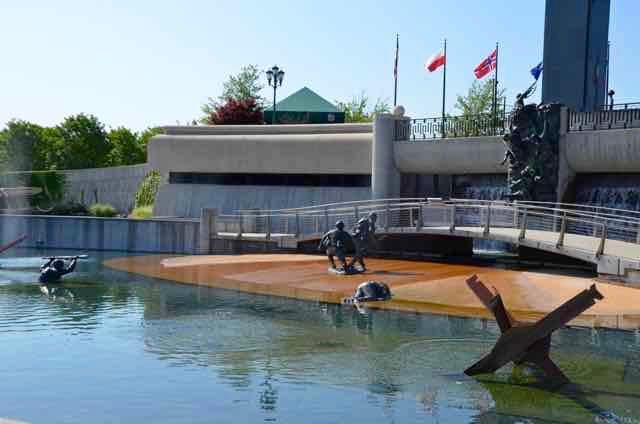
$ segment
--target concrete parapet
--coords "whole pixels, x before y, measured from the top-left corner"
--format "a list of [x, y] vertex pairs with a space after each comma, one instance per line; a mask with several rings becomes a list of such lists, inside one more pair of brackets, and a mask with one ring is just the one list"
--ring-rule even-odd
[[276, 134], [280, 135], [285, 134], [337, 134], [360, 133], [372, 133], [372, 124], [368, 123], [351, 123], [349, 124], [307, 124], [285, 125], [238, 125], [190, 126], [168, 126], [162, 127], [165, 135], [259, 135]]
[[450, 138], [421, 141], [403, 141], [395, 142], [394, 154], [396, 163], [401, 172], [406, 173], [451, 175], [474, 174], [486, 174], [507, 173], [507, 166], [501, 164], [505, 151], [505, 147], [501, 136], [487, 136], [483, 137]]
[[567, 163], [575, 173], [640, 173], [640, 127], [631, 129], [618, 129], [586, 131], [567, 132], [565, 146]]

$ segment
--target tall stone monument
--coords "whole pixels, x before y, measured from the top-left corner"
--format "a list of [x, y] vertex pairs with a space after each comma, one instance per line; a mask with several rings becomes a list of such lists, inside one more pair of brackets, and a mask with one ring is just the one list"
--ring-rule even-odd
[[593, 111], [604, 105], [606, 100], [608, 57], [608, 41], [610, 0], [546, 0], [543, 65], [542, 104], [559, 103], [577, 111]]

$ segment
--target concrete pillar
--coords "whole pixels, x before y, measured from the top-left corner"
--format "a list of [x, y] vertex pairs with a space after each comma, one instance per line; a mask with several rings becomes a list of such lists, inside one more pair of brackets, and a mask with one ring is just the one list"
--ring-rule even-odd
[[558, 178], [556, 192], [556, 202], [562, 202], [566, 195], [569, 187], [575, 178], [576, 173], [569, 164], [567, 157], [567, 142], [568, 124], [569, 112], [568, 108], [563, 106], [560, 110], [560, 125], [558, 143]]
[[400, 125], [404, 121], [410, 119], [400, 116], [395, 116], [391, 114], [380, 114], [376, 116], [373, 125], [372, 168], [372, 199], [396, 198], [400, 196], [400, 173], [396, 167], [394, 153], [394, 132], [397, 121]]
[[219, 210], [211, 208], [203, 208], [201, 212], [199, 234], [199, 248], [198, 250], [200, 254], [209, 254], [211, 251], [211, 238], [217, 235], [216, 226], [216, 218]]

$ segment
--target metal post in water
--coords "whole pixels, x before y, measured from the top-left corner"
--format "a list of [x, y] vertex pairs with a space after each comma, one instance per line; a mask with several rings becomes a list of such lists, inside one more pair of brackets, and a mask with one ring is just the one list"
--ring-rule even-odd
[[486, 218], [484, 230], [483, 232], [484, 236], [487, 236], [490, 232], [491, 211], [491, 204], [490, 202], [487, 206], [487, 209]]
[[527, 221], [527, 210], [528, 209], [524, 208], [522, 220], [520, 226], [520, 233], [518, 239], [520, 240], [525, 240]]
[[385, 203], [385, 231], [388, 231], [390, 226], [390, 222], [391, 218], [390, 213], [391, 213], [390, 209], [390, 205], [388, 201], [386, 202]]
[[298, 238], [299, 238], [301, 233], [301, 229], [300, 216], [298, 212], [296, 212], [295, 217], [295, 229], [296, 229], [295, 233], [295, 237]]
[[449, 231], [453, 233], [455, 230], [455, 222], [456, 210], [456, 206], [457, 205], [453, 204], [451, 210], [451, 220], [449, 228]]
[[240, 215], [239, 220], [239, 228], [237, 236], [238, 239], [242, 239], [242, 238], [244, 231], [244, 215]]
[[329, 221], [329, 216], [328, 207], [326, 207], [324, 208], [325, 224], [325, 231], [329, 231], [330, 230]]
[[560, 233], [556, 244], [556, 248], [561, 248], [564, 244], [564, 239], [566, 231], [566, 213], [563, 213], [563, 217], [561, 223]]
[[416, 232], [420, 232], [422, 228], [423, 224], [423, 205], [421, 204], [419, 204], [418, 209], [418, 217], [416, 221]]
[[604, 252], [606, 238], [607, 236], [607, 228], [606, 223], [602, 223], [602, 233], [599, 246], [597, 251], [596, 254], [597, 257], [601, 256]]
[[270, 240], [271, 238], [271, 215], [266, 215], [266, 231], [265, 238], [266, 240]]

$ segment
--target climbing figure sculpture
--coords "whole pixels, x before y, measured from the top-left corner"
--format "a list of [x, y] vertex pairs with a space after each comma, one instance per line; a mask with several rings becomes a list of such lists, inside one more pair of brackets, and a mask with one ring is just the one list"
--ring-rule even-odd
[[45, 284], [56, 283], [60, 281], [61, 277], [74, 271], [77, 263], [78, 257], [71, 257], [68, 265], [63, 258], [50, 257], [46, 263], [42, 265], [40, 269], [41, 271], [39, 279], [40, 283]]
[[364, 259], [368, 252], [369, 242], [371, 241], [375, 241], [375, 231], [376, 229], [375, 224], [377, 220], [377, 215], [375, 212], [371, 212], [368, 217], [362, 218], [357, 222], [353, 230], [353, 237], [355, 244], [355, 253], [349, 266], [350, 269], [355, 269], [354, 266], [357, 261], [360, 265], [362, 273], [366, 270]]
[[[344, 230], [344, 222], [340, 220], [336, 222], [335, 229], [331, 230], [323, 235], [318, 248], [325, 251], [330, 262], [331, 270], [338, 271], [345, 273], [349, 273], [349, 267], [346, 261], [346, 252], [347, 250], [353, 242], [353, 240], [350, 234]], [[341, 268], [337, 269], [334, 259], [334, 255], [338, 258], [341, 264]]]

